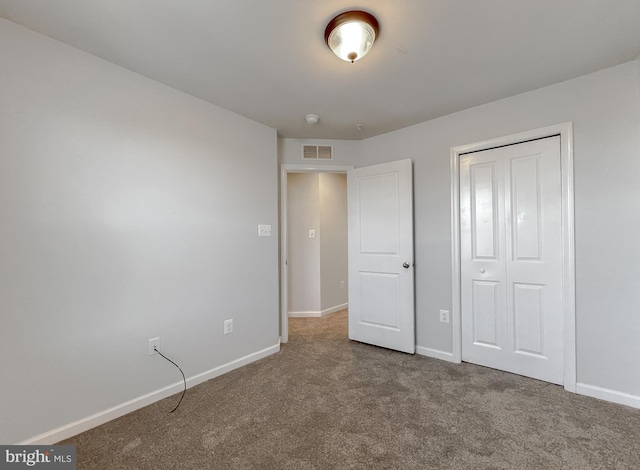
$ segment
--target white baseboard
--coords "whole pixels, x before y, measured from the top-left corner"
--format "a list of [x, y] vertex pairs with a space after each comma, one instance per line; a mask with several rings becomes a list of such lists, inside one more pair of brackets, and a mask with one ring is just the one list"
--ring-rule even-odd
[[616, 403], [621, 404], [640, 409], [640, 396], [633, 395], [609, 389], [577, 382], [576, 387], [576, 393]]
[[458, 363], [454, 359], [454, 357], [452, 353], [425, 347], [417, 346], [416, 351], [417, 354], [450, 362]]
[[[50, 445], [78, 434], [168, 397], [183, 390], [184, 385], [181, 381], [174, 384], [141, 396], [97, 413], [36, 436], [19, 443], [19, 445]], [[281, 343], [277, 344], [196, 375], [187, 379], [187, 389], [275, 353], [279, 352]]]
[[325, 316], [339, 311], [348, 308], [348, 302], [343, 304], [334, 306], [324, 310], [320, 311], [306, 311], [288, 312], [288, 318], [317, 318]]
[[289, 313], [288, 311], [288, 317], [291, 318], [317, 318], [321, 317], [321, 311], [300, 311], [294, 312], [290, 311]]
[[321, 311], [321, 316], [325, 316], [345, 309], [348, 308], [348, 303], [344, 303]]

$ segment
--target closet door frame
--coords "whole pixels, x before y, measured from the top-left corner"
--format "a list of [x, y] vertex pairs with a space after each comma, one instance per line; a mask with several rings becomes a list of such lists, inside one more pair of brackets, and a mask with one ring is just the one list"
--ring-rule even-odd
[[562, 279], [564, 342], [564, 389], [576, 393], [576, 331], [575, 308], [575, 252], [574, 229], [574, 185], [573, 162], [573, 140], [572, 121], [484, 141], [451, 148], [451, 206], [452, 250], [452, 355], [452, 362], [461, 363], [462, 353], [461, 292], [460, 205], [460, 156], [469, 153], [554, 136], [560, 136], [562, 200], [562, 234], [563, 268]]

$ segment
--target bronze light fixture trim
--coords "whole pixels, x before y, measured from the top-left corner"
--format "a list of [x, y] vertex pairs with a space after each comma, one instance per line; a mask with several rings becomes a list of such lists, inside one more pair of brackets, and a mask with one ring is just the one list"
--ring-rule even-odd
[[337, 56], [343, 60], [353, 62], [360, 59], [366, 55], [379, 35], [379, 25], [377, 19], [372, 15], [364, 11], [354, 10], [342, 13], [333, 18], [328, 24], [325, 30], [325, 41], [327, 45]]

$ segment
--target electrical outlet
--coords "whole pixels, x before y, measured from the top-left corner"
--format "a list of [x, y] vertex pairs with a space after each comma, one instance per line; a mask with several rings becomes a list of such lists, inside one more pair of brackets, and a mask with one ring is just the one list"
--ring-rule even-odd
[[154, 355], [158, 353], [154, 350], [156, 349], [159, 351], [161, 350], [160, 343], [160, 337], [155, 337], [157, 338], [152, 338], [148, 340], [148, 354], [150, 355]]
[[312, 229], [313, 230], [309, 230], [309, 238], [315, 238], [316, 236], [316, 231]]
[[445, 323], [449, 323], [450, 321], [449, 313], [451, 313], [447, 310], [441, 310], [439, 311], [440, 317], [440, 322]]
[[224, 321], [224, 335], [229, 334], [233, 332], [233, 319], [229, 319]]
[[341, 288], [345, 288], [345, 282], [344, 280], [340, 282], [340, 286]]
[[258, 236], [261, 237], [270, 237], [271, 235], [271, 225], [265, 225], [262, 224], [258, 225]]

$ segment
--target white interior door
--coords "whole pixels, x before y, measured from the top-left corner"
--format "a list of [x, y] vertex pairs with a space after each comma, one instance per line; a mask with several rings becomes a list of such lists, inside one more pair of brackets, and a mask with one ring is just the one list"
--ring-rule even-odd
[[412, 160], [403, 160], [351, 170], [347, 173], [348, 212], [349, 310], [349, 339], [409, 353], [415, 353], [414, 276], [413, 257]]
[[460, 159], [460, 228], [462, 339], [462, 360], [559, 384], [563, 383], [562, 249], [560, 137], [542, 139], [463, 155]]

